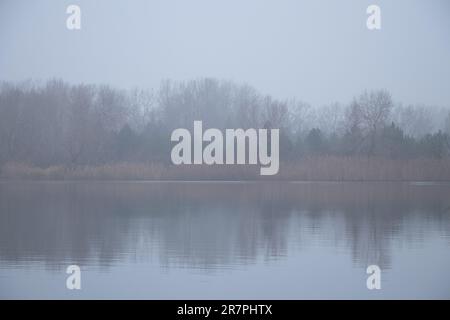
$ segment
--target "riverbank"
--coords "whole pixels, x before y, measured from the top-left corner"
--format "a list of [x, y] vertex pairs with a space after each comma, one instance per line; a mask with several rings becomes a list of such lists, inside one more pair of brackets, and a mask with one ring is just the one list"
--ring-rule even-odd
[[258, 165], [192, 165], [180, 166], [158, 163], [116, 163], [100, 165], [67, 166], [57, 165], [44, 168], [20, 163], [8, 163], [2, 166], [0, 173], [0, 178], [7, 180], [181, 180], [243, 180], [258, 181], [262, 180], [301, 181], [450, 181], [450, 159], [410, 159], [408, 160], [360, 157], [310, 157], [301, 159], [296, 162], [281, 162], [279, 174], [272, 176], [260, 176]]

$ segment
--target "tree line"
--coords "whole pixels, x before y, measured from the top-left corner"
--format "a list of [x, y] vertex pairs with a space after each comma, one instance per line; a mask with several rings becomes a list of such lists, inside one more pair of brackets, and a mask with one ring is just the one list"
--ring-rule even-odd
[[0, 85], [0, 165], [10, 162], [25, 163], [42, 167], [54, 165], [78, 166], [121, 162], [160, 163], [169, 163], [171, 146], [170, 135], [175, 128], [191, 128], [194, 120], [203, 120], [204, 127], [225, 128], [280, 128], [280, 160], [294, 162], [303, 157], [314, 156], [362, 156], [400, 159], [423, 158], [444, 158], [450, 155], [450, 109], [427, 106], [406, 106], [394, 102], [389, 92], [385, 90], [379, 90], [361, 93], [346, 104], [333, 103], [325, 106], [315, 107], [297, 99], [281, 100], [260, 93], [251, 86], [207, 78], [182, 82], [166, 80], [155, 90], [134, 89], [122, 90], [105, 85], [72, 84], [56, 79], [41, 83], [27, 81], [19, 83], [5, 82]]

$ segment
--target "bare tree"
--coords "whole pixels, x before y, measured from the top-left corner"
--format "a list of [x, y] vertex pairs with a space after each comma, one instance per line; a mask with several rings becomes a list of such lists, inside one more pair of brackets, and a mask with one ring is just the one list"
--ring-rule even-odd
[[347, 111], [347, 131], [354, 132], [358, 132], [363, 138], [361, 142], [365, 140], [369, 140], [368, 155], [373, 155], [376, 147], [376, 138], [379, 131], [386, 123], [387, 120], [393, 107], [391, 96], [386, 90], [380, 90], [379, 91], [365, 92], [352, 102]]
[[130, 93], [128, 98], [129, 110], [129, 120], [131, 128], [137, 132], [142, 132], [147, 124], [152, 121], [156, 110], [156, 99], [153, 90], [146, 90], [135, 88]]

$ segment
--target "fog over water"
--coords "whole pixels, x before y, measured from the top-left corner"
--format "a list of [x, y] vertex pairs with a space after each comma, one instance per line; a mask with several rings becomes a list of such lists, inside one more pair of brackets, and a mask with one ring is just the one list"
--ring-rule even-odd
[[[0, 184], [0, 297], [77, 298], [224, 298], [228, 299], [245, 298], [287, 299], [311, 298], [450, 298], [448, 269], [450, 265], [450, 219], [449, 184], [385, 183], [320, 183], [178, 182], [17, 182]], [[82, 269], [84, 287], [78, 293], [65, 289], [65, 267], [70, 264], [78, 264]], [[366, 266], [376, 263], [382, 270], [382, 290], [366, 290]]]
[[[309, 299], [450, 298], [450, 2], [446, 0], [344, 0], [340, 1], [260, 0], [129, 0], [75, 0], [51, 1], [0, 0], [0, 299], [22, 298], [267, 299]], [[276, 138], [265, 150], [276, 156], [277, 174], [263, 180], [258, 166], [239, 163], [188, 164], [192, 159], [175, 163], [171, 157], [176, 141], [170, 136], [179, 127], [187, 138], [183, 156], [194, 146], [194, 158], [205, 160], [202, 151], [210, 139], [194, 132], [198, 120], [204, 129], [216, 129], [218, 140], [226, 130], [270, 130]], [[80, 265], [83, 290], [67, 290], [67, 265]], [[81, 8], [81, 30], [66, 29], [67, 7], [75, 3]], [[368, 30], [366, 8], [373, 3], [381, 7], [381, 30]], [[372, 264], [380, 267], [382, 290], [368, 290], [366, 269]], [[256, 143], [247, 145], [242, 133], [242, 159], [254, 155]], [[213, 155], [225, 148], [220, 143]], [[197, 142], [191, 144], [191, 131]]]

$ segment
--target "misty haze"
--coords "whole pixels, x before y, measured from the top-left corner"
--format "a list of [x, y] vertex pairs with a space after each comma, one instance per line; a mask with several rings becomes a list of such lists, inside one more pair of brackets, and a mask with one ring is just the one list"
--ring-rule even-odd
[[[290, 1], [208, 1], [204, 0], [134, 1], [24, 1], [0, 0], [0, 299], [48, 298], [65, 299], [93, 298], [184, 299], [311, 299], [450, 298], [450, 41], [449, 1]], [[67, 266], [81, 266], [82, 290], [66, 289]], [[381, 269], [381, 288], [368, 290], [366, 269], [373, 264]], [[381, 8], [380, 28], [368, 29], [366, 8], [373, 3]], [[80, 16], [71, 20], [70, 4], [79, 8]]]

